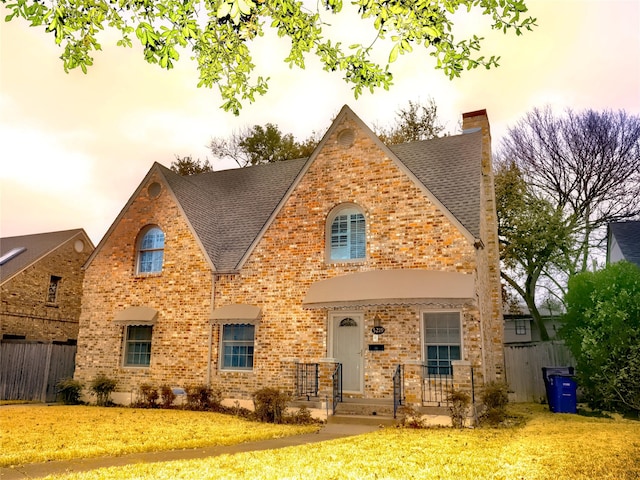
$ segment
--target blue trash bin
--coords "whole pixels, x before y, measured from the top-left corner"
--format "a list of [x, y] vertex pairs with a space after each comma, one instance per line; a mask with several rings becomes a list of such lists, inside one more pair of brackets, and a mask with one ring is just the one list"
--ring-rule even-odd
[[555, 413], [577, 413], [577, 398], [576, 394], [577, 386], [575, 379], [571, 376], [565, 375], [550, 375], [549, 380], [550, 394], [549, 403], [551, 411]]
[[552, 392], [550, 380], [550, 376], [554, 375], [558, 375], [572, 377], [574, 373], [574, 368], [571, 366], [554, 366], [550, 367], [542, 367], [542, 371], [546, 394], [549, 407], [552, 412], [556, 412], [558, 405], [558, 392], [555, 391], [555, 386]]

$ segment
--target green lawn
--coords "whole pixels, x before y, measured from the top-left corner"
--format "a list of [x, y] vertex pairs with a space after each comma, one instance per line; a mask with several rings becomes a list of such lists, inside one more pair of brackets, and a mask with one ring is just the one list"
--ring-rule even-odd
[[[640, 479], [640, 422], [618, 418], [606, 419], [564, 414], [553, 414], [541, 405], [519, 405], [514, 408], [528, 419], [523, 426], [506, 429], [474, 429], [456, 430], [445, 428], [418, 430], [388, 428], [369, 434], [337, 440], [275, 450], [228, 455], [198, 460], [133, 465], [96, 470], [80, 474], [49, 477], [59, 479], [250, 479], [470, 479]], [[63, 410], [77, 408], [103, 416], [121, 418], [127, 409], [99, 409], [95, 407], [49, 407]], [[131, 430], [130, 442], [140, 435], [133, 418], [129, 416], [129, 424], [122, 426], [120, 433], [125, 439]], [[39, 437], [54, 433], [55, 425], [35, 425], [41, 433], [29, 435], [36, 444]], [[142, 415], [159, 413], [170, 417], [187, 412], [143, 411], [131, 410]], [[215, 419], [212, 414], [192, 413], [205, 419]], [[175, 423], [167, 435], [175, 435], [180, 427]], [[47, 408], [27, 407], [46, 412]], [[232, 421], [223, 417], [223, 424]], [[76, 422], [67, 416], [69, 423]]]

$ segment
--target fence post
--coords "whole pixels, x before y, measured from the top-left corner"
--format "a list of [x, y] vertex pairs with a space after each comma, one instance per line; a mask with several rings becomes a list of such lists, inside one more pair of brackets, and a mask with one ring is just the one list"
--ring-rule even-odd
[[40, 401], [45, 402], [47, 401], [47, 392], [48, 384], [52, 354], [53, 344], [49, 343], [47, 346], [47, 351], [44, 371], [43, 372], [43, 380]]

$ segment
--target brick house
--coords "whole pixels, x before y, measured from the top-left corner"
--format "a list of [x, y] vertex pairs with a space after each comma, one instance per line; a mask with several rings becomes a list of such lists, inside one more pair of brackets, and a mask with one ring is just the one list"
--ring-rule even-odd
[[141, 383], [177, 386], [208, 384], [221, 387], [227, 399], [249, 399], [252, 392], [264, 386], [276, 386], [325, 399], [331, 398], [340, 365], [344, 396], [388, 400], [394, 397], [394, 374], [405, 402], [417, 405], [440, 400], [425, 397], [427, 379], [444, 378], [460, 388], [470, 388], [472, 369], [475, 385], [504, 377], [503, 328], [489, 123], [485, 110], [463, 115], [465, 134], [386, 147], [350, 109], [344, 106], [310, 158], [182, 177], [158, 164], [154, 164], [86, 264], [76, 377], [86, 382], [101, 372], [119, 381], [115, 401], [127, 402]]
[[3, 340], [20, 340], [63, 343], [75, 343], [78, 333], [84, 271], [82, 267], [95, 247], [83, 229], [0, 238], [0, 329]]

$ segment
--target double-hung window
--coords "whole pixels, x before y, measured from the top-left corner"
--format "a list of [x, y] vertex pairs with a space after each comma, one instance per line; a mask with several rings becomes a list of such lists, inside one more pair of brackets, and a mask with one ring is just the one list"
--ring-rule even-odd
[[251, 324], [223, 324], [222, 341], [222, 369], [228, 369], [249, 370], [253, 369], [254, 355], [255, 326]]
[[335, 215], [330, 217], [330, 227], [328, 232], [329, 254], [331, 260], [339, 260], [362, 259], [366, 258], [366, 224], [364, 214], [357, 208], [353, 207], [341, 208]]
[[162, 271], [164, 252], [165, 237], [163, 231], [157, 227], [152, 227], [145, 232], [140, 241], [138, 253], [138, 273], [157, 273]]
[[427, 371], [431, 375], [452, 375], [451, 360], [461, 360], [461, 325], [459, 312], [423, 312], [424, 332], [424, 355]]
[[152, 326], [139, 326], [131, 325], [126, 327], [125, 357], [124, 362], [124, 366], [146, 367], [150, 366], [151, 352]]

